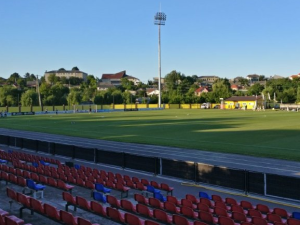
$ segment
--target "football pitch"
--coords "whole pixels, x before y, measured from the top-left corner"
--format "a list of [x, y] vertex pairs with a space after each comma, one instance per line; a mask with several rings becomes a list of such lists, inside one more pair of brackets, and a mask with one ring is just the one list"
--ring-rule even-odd
[[4, 118], [0, 118], [0, 127], [21, 130], [35, 131], [49, 133], [115, 141], [179, 147], [226, 153], [233, 153], [256, 156], [277, 158], [300, 161], [300, 113], [283, 111], [258, 111], [222, 110], [177, 109], [175, 110], [143, 111], [129, 112], [94, 113], [66, 114], [53, 114], [29, 116], [15, 116]]

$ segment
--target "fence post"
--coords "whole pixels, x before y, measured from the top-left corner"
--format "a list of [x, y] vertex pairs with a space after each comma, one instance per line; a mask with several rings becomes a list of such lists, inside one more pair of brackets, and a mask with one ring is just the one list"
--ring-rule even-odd
[[245, 175], [244, 180], [244, 186], [245, 184], [244, 188], [245, 194], [247, 196], [248, 195], [248, 191], [249, 179], [249, 171], [245, 170], [244, 171], [244, 177]]
[[266, 173], [264, 173], [264, 196], [266, 196], [267, 192], [267, 180]]

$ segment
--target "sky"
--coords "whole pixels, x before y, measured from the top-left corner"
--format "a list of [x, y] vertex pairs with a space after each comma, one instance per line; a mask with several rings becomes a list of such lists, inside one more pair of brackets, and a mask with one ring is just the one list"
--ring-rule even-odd
[[158, 76], [158, 26], [154, 24], [154, 15], [161, 9], [167, 16], [166, 25], [161, 27], [161, 53], [162, 77], [173, 70], [183, 73], [187, 76], [196, 75], [215, 75], [221, 77], [232, 78], [256, 73], [267, 76], [279, 75], [285, 77], [300, 73], [300, 41], [299, 16], [300, 4], [299, 0], [148, 0], [53, 0], [49, 1], [33, 0], [0, 0], [0, 77], [8, 78], [12, 73], [16, 72], [23, 76], [27, 72], [43, 76], [46, 70], [56, 70], [60, 68], [70, 69], [76, 66], [82, 71], [100, 78], [105, 73], [115, 73], [126, 70], [127, 74], [138, 78], [144, 83]]

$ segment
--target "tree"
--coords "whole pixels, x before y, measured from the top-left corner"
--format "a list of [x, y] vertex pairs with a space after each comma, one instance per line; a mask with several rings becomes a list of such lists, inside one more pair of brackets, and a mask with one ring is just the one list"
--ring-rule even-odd
[[53, 85], [57, 82], [58, 82], [59, 78], [60, 77], [58, 77], [54, 74], [50, 74], [48, 77], [48, 81]]
[[135, 84], [131, 81], [130, 81], [126, 78], [121, 78], [121, 83], [122, 87], [126, 90], [132, 90], [132, 89], [134, 85]]
[[87, 83], [89, 87], [93, 88], [97, 88], [97, 81], [93, 75], [88, 75], [87, 78]]
[[9, 78], [7, 79], [7, 83], [10, 84], [16, 83], [17, 79], [21, 78], [21, 77], [18, 73], [14, 72], [16, 73], [11, 74]]
[[81, 100], [81, 93], [80, 89], [74, 88], [75, 89], [71, 89], [70, 93], [68, 94], [67, 99], [69, 105], [75, 105], [80, 104]]
[[249, 95], [258, 95], [264, 90], [264, 86], [258, 83], [255, 83], [255, 84], [249, 87], [247, 93]]
[[171, 91], [176, 90], [179, 83], [181, 79], [181, 73], [176, 71], [177, 70], [174, 70], [172, 71], [165, 76], [165, 84], [169, 92], [173, 92]]
[[300, 103], [300, 84], [297, 89], [297, 98], [296, 99], [297, 103]]
[[212, 102], [220, 103], [220, 98], [226, 99], [232, 95], [232, 92], [230, 88], [230, 84], [228, 80], [226, 79], [219, 79], [213, 84], [212, 89], [213, 89], [212, 93], [213, 97]]
[[75, 67], [72, 68], [72, 71], [79, 71], [79, 68], [75, 66]]
[[22, 94], [21, 100], [22, 106], [37, 106], [39, 104], [38, 101], [38, 94], [33, 90], [27, 90], [26, 92]]

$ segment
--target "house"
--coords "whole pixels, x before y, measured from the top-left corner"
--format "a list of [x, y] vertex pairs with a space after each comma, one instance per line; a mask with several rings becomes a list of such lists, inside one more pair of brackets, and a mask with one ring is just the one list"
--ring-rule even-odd
[[66, 70], [63, 68], [62, 68], [58, 70], [46, 71], [44, 75], [45, 77], [46, 82], [50, 82], [49, 81], [48, 79], [50, 75], [54, 74], [58, 77], [66, 77], [68, 80], [71, 77], [75, 77], [85, 80], [83, 81], [87, 81], [87, 78], [88, 74], [79, 70], [73, 68], [72, 70]]
[[201, 96], [202, 93], [208, 93], [209, 91], [208, 87], [199, 87], [199, 88], [194, 91], [196, 92], [194, 92], [196, 96]]
[[275, 76], [270, 76], [270, 79], [285, 79], [285, 77], [278, 75], [273, 75]]
[[[153, 79], [153, 83], [155, 84], [159, 84], [158, 83], [159, 78], [158, 77], [154, 77]], [[165, 79], [163, 78], [161, 78], [161, 84], [164, 84], [165, 83]]]
[[121, 80], [122, 78], [126, 78], [130, 81], [131, 81], [136, 85], [140, 83], [140, 81], [139, 79], [132, 76], [126, 74], [126, 70], [113, 74], [102, 74], [102, 79], [101, 77], [102, 82], [107, 83], [109, 83], [115, 86], [121, 86]]
[[27, 87], [34, 88], [37, 86], [37, 81], [27, 81], [26, 84]]
[[107, 90], [107, 89], [115, 87], [113, 84], [103, 82], [99, 82], [97, 86], [97, 90], [99, 91], [103, 90]]
[[208, 76], [199, 76], [198, 79], [201, 83], [203, 82], [205, 83], [210, 83], [210, 84], [214, 83], [216, 80], [221, 79], [217, 76], [212, 75]]
[[241, 81], [240, 80], [246, 79], [243, 77], [237, 76], [239, 77], [236, 77], [231, 80], [233, 83], [237, 83]]
[[253, 109], [257, 107], [264, 106], [265, 106], [265, 102], [262, 96], [233, 96], [224, 100], [224, 109]]
[[159, 95], [159, 90], [156, 88], [146, 88], [146, 92], [147, 96], [158, 95]]
[[246, 79], [250, 81], [249, 82], [253, 83], [254, 82], [258, 82], [259, 80], [259, 75], [255, 74], [249, 74], [251, 75], [247, 75]]
[[291, 80], [295, 79], [300, 78], [300, 73], [296, 75], [293, 75], [289, 76], [290, 81]]
[[236, 84], [232, 84], [231, 87], [232, 90], [237, 91], [241, 89], [241, 87], [240, 86]]

